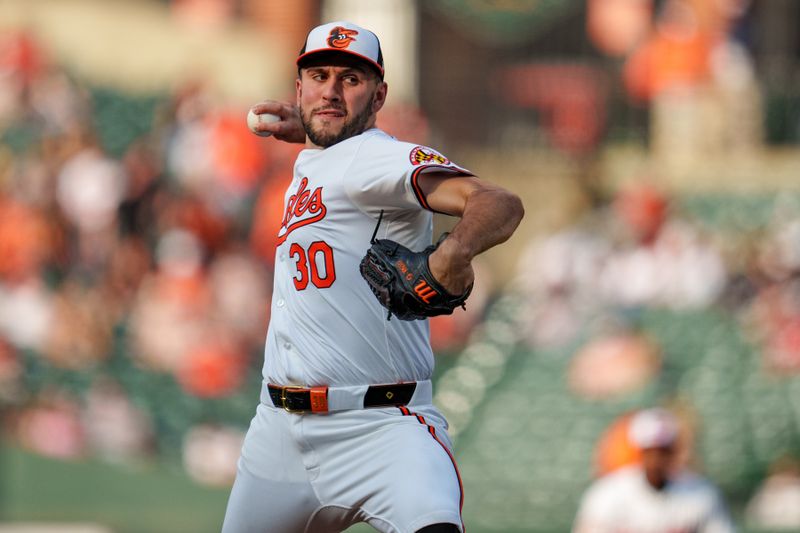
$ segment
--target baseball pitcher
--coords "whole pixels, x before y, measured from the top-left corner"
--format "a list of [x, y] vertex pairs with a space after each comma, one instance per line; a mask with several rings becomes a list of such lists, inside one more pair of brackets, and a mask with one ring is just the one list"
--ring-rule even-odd
[[[472, 257], [509, 238], [524, 215], [518, 196], [481, 180], [429, 147], [399, 141], [375, 127], [376, 115], [387, 99], [383, 59], [377, 35], [355, 24], [340, 21], [322, 25], [310, 31], [297, 61], [296, 104], [268, 101], [253, 107], [253, 114], [280, 117], [257, 122], [254, 132], [306, 145], [295, 162], [293, 179], [285, 194], [284, 214], [278, 234], [270, 324], [267, 335], [260, 402], [245, 439], [223, 526], [223, 533], [286, 533], [343, 531], [356, 522], [366, 522], [381, 532], [461, 532], [462, 487], [443, 415], [432, 405], [431, 377], [434, 363], [426, 318], [466, 305], [473, 280]], [[450, 234], [433, 245], [432, 212], [461, 217]]]

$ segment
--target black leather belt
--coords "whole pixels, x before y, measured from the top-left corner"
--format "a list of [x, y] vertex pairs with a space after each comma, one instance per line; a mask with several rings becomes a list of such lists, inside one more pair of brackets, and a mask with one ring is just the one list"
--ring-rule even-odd
[[[329, 387], [315, 387], [309, 388], [289, 386], [281, 386], [269, 384], [268, 388], [269, 394], [274, 406], [295, 413], [305, 412], [322, 413], [332, 411], [328, 407]], [[412, 398], [416, 388], [416, 381], [407, 383], [387, 384], [369, 386], [363, 397], [362, 407], [367, 408], [399, 406], [408, 404]]]

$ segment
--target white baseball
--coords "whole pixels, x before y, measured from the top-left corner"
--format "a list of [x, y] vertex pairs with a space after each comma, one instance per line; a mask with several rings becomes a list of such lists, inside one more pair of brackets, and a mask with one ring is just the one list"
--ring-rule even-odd
[[258, 115], [254, 113], [252, 109], [250, 109], [247, 116], [247, 124], [250, 130], [257, 135], [264, 137], [271, 136], [270, 132], [256, 130], [257, 125], [263, 123], [271, 123], [281, 121], [280, 117], [276, 115], [266, 113]]

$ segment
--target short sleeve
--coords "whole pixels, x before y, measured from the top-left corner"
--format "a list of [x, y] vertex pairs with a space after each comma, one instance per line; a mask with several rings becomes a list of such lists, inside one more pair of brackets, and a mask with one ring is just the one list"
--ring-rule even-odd
[[346, 187], [351, 200], [365, 211], [376, 206], [386, 210], [431, 209], [418, 183], [419, 175], [428, 172], [449, 172], [455, 175], [472, 175], [469, 171], [457, 165], [432, 148], [398, 141], [384, 134], [367, 139], [360, 147], [346, 176]]

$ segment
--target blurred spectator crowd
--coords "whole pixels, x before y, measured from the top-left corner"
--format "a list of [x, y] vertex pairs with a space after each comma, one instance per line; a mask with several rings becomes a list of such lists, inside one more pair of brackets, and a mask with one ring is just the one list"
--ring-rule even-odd
[[[710, 208], [695, 208], [670, 199], [669, 195], [644, 181], [621, 189], [611, 201], [590, 211], [578, 223], [530, 243], [520, 261], [520, 281], [528, 296], [526, 340], [533, 347], [563, 345], [574, 340], [587, 322], [607, 346], [597, 352], [653, 352], [658, 347], [648, 347], [644, 340], [633, 341], [629, 332], [639, 309], [664, 308], [675, 312], [713, 309], [733, 316], [761, 355], [764, 371], [779, 377], [792, 377], [800, 373], [800, 291], [800, 196], [793, 192], [778, 193], [766, 201], [767, 215], [744, 203], [737, 207], [734, 198], [721, 197], [713, 202], [732, 215], [721, 225], [709, 218]], [[587, 386], [600, 386], [595, 373]], [[593, 353], [593, 345], [585, 353]]]
[[[238, 429], [247, 421], [243, 404], [252, 403], [270, 302], [273, 232], [280, 210], [279, 179], [290, 172], [295, 146], [261, 142], [242, 124], [241, 111], [215, 99], [202, 82], [188, 82], [169, 97], [140, 102], [133, 112], [120, 94], [93, 92], [51, 61], [28, 33], [6, 34], [0, 46], [0, 378], [3, 404], [9, 407], [4, 428], [33, 450], [69, 459], [95, 453], [113, 460], [138, 459], [184, 446], [184, 459], [191, 464], [196, 433], [214, 434], [233, 451], [237, 448]], [[215, 400], [221, 413], [213, 414], [203, 402]], [[161, 388], [147, 383], [160, 380]]]

